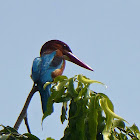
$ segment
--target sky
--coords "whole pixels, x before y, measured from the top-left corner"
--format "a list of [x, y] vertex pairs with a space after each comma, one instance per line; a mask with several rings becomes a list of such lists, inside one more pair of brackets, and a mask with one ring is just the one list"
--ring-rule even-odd
[[[90, 87], [97, 92], [103, 92], [110, 98], [114, 105], [115, 109], [115, 113], [122, 117], [129, 122], [128, 126], [130, 126], [134, 123], [140, 127], [140, 120], [139, 122], [140, 114], [139, 110], [140, 102], [140, 95], [139, 91], [140, 85], [140, 35], [140, 0], [87, 0], [89, 1], [81, 0], [61, 0], [57, 1], [53, 0], [43, 0], [39, 1], [35, 0], [25, 0], [23, 1], [13, 0], [4, 1], [0, 1], [0, 61], [1, 59], [0, 68], [0, 111], [1, 109], [0, 118], [0, 124], [13, 126], [17, 118], [32, 87], [33, 83], [30, 77], [32, 64], [34, 58], [39, 56], [41, 46], [47, 41], [53, 39], [58, 39], [68, 44], [75, 55], [93, 68], [94, 72], [82, 68], [72, 63], [67, 62], [65, 71], [62, 73], [70, 78], [77, 74], [82, 74], [94, 80], [100, 81], [106, 84], [109, 88], [105, 89], [102, 85], [95, 84]], [[28, 117], [30, 126], [32, 133], [42, 139], [49, 137], [59, 140], [63, 136], [63, 132], [67, 124], [67, 121], [62, 125], [60, 121], [61, 104], [55, 104], [55, 112], [43, 121], [43, 131], [41, 125], [42, 112], [39, 93], [35, 93], [28, 110]], [[23, 133], [27, 132], [24, 123], [22, 123], [18, 132]]]

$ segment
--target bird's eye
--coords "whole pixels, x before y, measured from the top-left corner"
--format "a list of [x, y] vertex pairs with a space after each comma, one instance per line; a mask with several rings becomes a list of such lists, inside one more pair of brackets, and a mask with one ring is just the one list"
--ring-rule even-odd
[[66, 49], [68, 47], [65, 45], [62, 46]]
[[69, 48], [65, 45], [63, 45], [63, 48], [66, 50]]
[[72, 52], [68, 46], [67, 45], [63, 45], [64, 49], [70, 52]]

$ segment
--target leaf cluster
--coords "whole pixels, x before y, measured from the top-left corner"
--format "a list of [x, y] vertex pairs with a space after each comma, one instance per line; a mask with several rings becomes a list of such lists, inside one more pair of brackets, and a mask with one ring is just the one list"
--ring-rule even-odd
[[140, 134], [138, 128], [133, 126], [134, 127], [126, 127], [125, 125], [126, 121], [121, 117], [114, 113], [114, 108], [113, 104], [109, 98], [105, 94], [101, 93], [97, 93], [89, 88], [90, 84], [92, 84], [96, 83], [101, 84], [105, 86], [103, 83], [95, 80], [92, 80], [82, 75], [77, 75], [72, 78], [69, 79], [65, 76], [59, 76], [55, 78], [53, 83], [50, 83], [53, 85], [51, 90], [52, 94], [50, 98], [49, 99], [47, 106], [47, 110], [44, 115], [42, 119], [42, 121], [49, 115], [54, 111], [53, 106], [54, 103], [63, 103], [61, 114], [61, 120], [62, 124], [65, 120], [68, 120], [68, 125], [65, 130], [63, 138], [60, 139], [63, 140], [70, 140], [74, 139], [81, 140], [103, 140], [101, 139], [107, 140], [112, 139], [110, 140], [130, 139], [128, 138], [134, 139], [138, 139]]
[[[48, 84], [52, 84], [51, 92], [52, 94], [48, 100], [47, 107], [47, 111], [43, 114], [42, 121], [48, 116], [54, 112], [54, 106], [53, 108], [54, 103], [62, 103], [62, 106], [60, 119], [63, 124], [68, 119], [68, 124], [64, 132], [64, 136], [60, 140], [126, 140], [131, 139], [136, 140], [140, 139], [140, 132], [138, 128], [135, 124], [130, 127], [126, 126], [127, 122], [121, 117], [114, 113], [114, 108], [113, 104], [106, 94], [102, 93], [97, 93], [89, 88], [91, 84], [97, 83], [105, 86], [104, 84], [98, 81], [90, 79], [82, 75], [77, 75], [69, 79], [65, 76], [59, 76], [55, 78], [53, 82], [47, 82], [44, 86], [45, 89]], [[1, 126], [4, 128], [0, 132], [0, 139], [7, 140], [13, 139], [22, 140], [26, 139], [31, 140], [36, 140], [40, 139], [31, 134], [27, 133], [21, 135], [14, 129], [8, 126], [9, 127]], [[47, 140], [54, 140], [51, 138], [47, 138]]]
[[6, 127], [2, 125], [0, 125], [3, 129], [0, 131], [0, 140], [38, 140], [40, 139], [35, 136], [29, 133], [19, 134], [16, 129], [13, 128], [9, 126]]

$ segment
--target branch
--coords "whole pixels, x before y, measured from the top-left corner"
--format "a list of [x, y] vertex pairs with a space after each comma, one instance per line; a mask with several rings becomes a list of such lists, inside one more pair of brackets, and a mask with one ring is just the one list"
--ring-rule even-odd
[[28, 133], [31, 133], [29, 125], [27, 116], [27, 112], [26, 111], [26, 115], [24, 119], [24, 120]]
[[35, 92], [39, 90], [38, 89], [36, 85], [34, 84], [27, 98], [23, 108], [14, 126], [14, 127], [17, 131], [23, 119], [26, 117], [27, 109], [32, 98]]

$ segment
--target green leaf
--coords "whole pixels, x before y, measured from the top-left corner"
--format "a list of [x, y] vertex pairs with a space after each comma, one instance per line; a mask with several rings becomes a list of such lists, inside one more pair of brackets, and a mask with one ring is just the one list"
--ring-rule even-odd
[[110, 140], [110, 138], [109, 138], [111, 135], [111, 133], [107, 131], [103, 131], [103, 140]]
[[118, 135], [119, 140], [127, 140], [127, 138], [126, 134], [121, 133], [119, 134]]
[[96, 107], [98, 105], [96, 101], [96, 96], [95, 98], [94, 96], [90, 98], [89, 110], [88, 115], [89, 113], [88, 118], [89, 129], [90, 139], [92, 140], [96, 140], [97, 133], [98, 119], [98, 111]]
[[4, 125], [0, 125], [1, 126], [4, 128], [0, 131], [0, 135], [4, 134], [8, 134], [13, 133], [18, 134], [17, 130], [9, 126], [5, 127]]
[[140, 139], [140, 133], [138, 133], [136, 134], [138, 139]]
[[114, 112], [114, 107], [112, 102], [108, 97], [108, 96], [102, 93], [98, 93], [99, 96], [100, 94], [101, 99], [103, 96], [106, 100], [107, 98], [107, 102], [109, 109], [110, 107], [110, 110]]
[[135, 123], [134, 125], [133, 123], [133, 126], [129, 127], [135, 134], [138, 133], [140, 133], [138, 128]]
[[[8, 140], [11, 134], [6, 134], [8, 135], [4, 135], [0, 136], [0, 140]], [[16, 140], [16, 139], [17, 138], [13, 139]]]
[[28, 140], [40, 140], [40, 139], [36, 137], [36, 136], [29, 133], [24, 133], [23, 135], [28, 137]]
[[60, 82], [66, 80], [68, 80], [67, 76], [61, 75], [62, 76], [58, 76], [54, 79], [54, 83], [60, 81]]
[[106, 98], [102, 98], [100, 101], [102, 109], [103, 109], [105, 113], [110, 115], [114, 118], [116, 118], [126, 122], [126, 120], [125, 120], [121, 117], [116, 114], [110, 109], [108, 105], [107, 100]]
[[61, 118], [60, 116], [61, 120], [62, 125], [64, 121], [67, 120], [67, 116], [66, 118], [67, 112], [67, 102], [64, 102], [62, 107], [61, 114]]
[[56, 140], [54, 139], [50, 137], [49, 137], [45, 140]]
[[88, 91], [88, 86], [83, 87], [81, 90], [80, 90], [78, 95], [76, 99], [75, 97], [75, 101], [81, 99], [81, 98], [85, 98], [89, 96], [89, 91], [88, 93], [89, 89]]
[[[54, 98], [54, 102], [58, 103], [62, 103], [67, 102], [70, 100], [71, 100], [72, 97], [71, 96], [67, 91], [66, 88], [67, 85], [64, 84], [64, 82], [61, 82], [65, 85], [61, 86], [61, 89], [60, 87], [57, 88], [54, 88], [52, 91], [53, 94], [54, 92], [56, 96]], [[58, 88], [60, 89], [58, 91]], [[61, 83], [61, 85], [62, 85], [62, 84]]]
[[[105, 84], [96, 80], [92, 80], [88, 78], [86, 78], [86, 77], [82, 75], [78, 75], [77, 80], [78, 78], [78, 82], [79, 81], [86, 84], [98, 83], [104, 85], [105, 87]], [[107, 86], [106, 85], [106, 87], [107, 87]]]
[[76, 91], [79, 93], [81, 89], [83, 89], [84, 84], [82, 82], [78, 81], [78, 85], [77, 86]]
[[124, 129], [125, 127], [125, 123], [121, 120], [113, 120], [113, 128], [117, 127], [122, 128]]
[[66, 83], [69, 81], [66, 80], [64, 81], [58, 82], [57, 86], [56, 87], [57, 92], [58, 91], [65, 87], [66, 87]]
[[86, 108], [84, 104], [84, 100], [82, 98], [80, 101], [79, 99], [76, 103], [77, 109], [76, 115], [75, 113], [75, 118], [72, 118], [76, 120], [76, 129], [78, 137], [77, 139], [84, 140], [85, 140], [85, 122], [86, 110], [85, 112]]
[[74, 79], [72, 78], [70, 78], [68, 82], [67, 89], [68, 93], [73, 97], [77, 97], [78, 95], [78, 94], [74, 87]]
[[65, 88], [64, 87], [59, 90], [54, 91], [53, 93], [55, 93], [55, 95], [53, 99], [55, 103], [56, 102], [57, 103], [64, 102], [66, 97]]
[[103, 98], [105, 97], [101, 98], [100, 102], [101, 106], [104, 111], [106, 115], [106, 125], [103, 131], [104, 140], [109, 140], [109, 136], [111, 135], [111, 130], [113, 122], [114, 117], [115, 118], [119, 119], [123, 121], [126, 121], [124, 119], [117, 115], [109, 108], [108, 104], [107, 100], [108, 102], [107, 98]]

